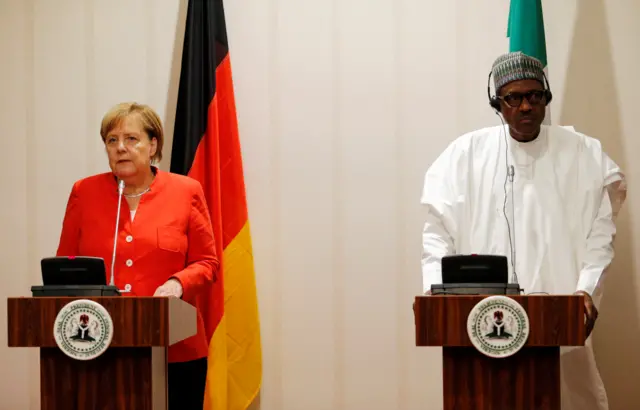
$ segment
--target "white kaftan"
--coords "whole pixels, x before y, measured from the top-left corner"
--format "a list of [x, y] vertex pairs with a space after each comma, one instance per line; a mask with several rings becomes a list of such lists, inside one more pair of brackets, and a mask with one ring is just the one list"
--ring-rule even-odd
[[[569, 127], [543, 125], [540, 135], [532, 142], [520, 143], [510, 137], [506, 127], [499, 126], [478, 130], [464, 135], [453, 141], [426, 172], [421, 202], [427, 211], [423, 234], [422, 270], [424, 292], [430, 290], [431, 285], [441, 283], [440, 261], [442, 256], [450, 254], [495, 254], [508, 256], [510, 279], [514, 263], [518, 281], [525, 293], [571, 294], [580, 289], [591, 294], [598, 308], [604, 276], [613, 256], [614, 219], [625, 198], [626, 187], [622, 171], [603, 151], [599, 141], [576, 132]], [[585, 347], [561, 348], [562, 410], [608, 410], [607, 397], [594, 359], [590, 336]]]

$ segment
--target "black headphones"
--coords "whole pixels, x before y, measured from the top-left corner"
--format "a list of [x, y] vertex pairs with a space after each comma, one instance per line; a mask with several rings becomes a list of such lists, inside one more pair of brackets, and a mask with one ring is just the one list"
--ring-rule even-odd
[[[501, 112], [501, 108], [500, 101], [496, 96], [491, 96], [490, 91], [490, 81], [492, 73], [491, 70], [488, 77], [487, 92], [490, 106], [496, 110], [497, 112]], [[544, 89], [545, 95], [545, 105], [547, 105], [551, 102], [552, 98], [552, 94], [550, 90], [550, 86], [546, 75], [543, 70], [543, 75], [546, 86], [545, 91]]]

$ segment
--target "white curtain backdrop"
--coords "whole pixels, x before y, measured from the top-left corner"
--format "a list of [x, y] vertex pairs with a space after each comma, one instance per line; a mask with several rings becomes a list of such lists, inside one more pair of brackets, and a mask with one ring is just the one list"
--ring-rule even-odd
[[[420, 255], [422, 218], [419, 201], [423, 172], [450, 140], [471, 129], [500, 123], [487, 104], [486, 81], [492, 60], [507, 49], [506, 28], [509, 0], [484, 1], [386, 0], [227, 0], [226, 7], [256, 264], [264, 355], [264, 384], [258, 407], [264, 410], [410, 410], [442, 408], [440, 350], [414, 347], [412, 297], [421, 291]], [[0, 410], [39, 408], [37, 351], [6, 348], [6, 296], [30, 295], [29, 286], [40, 283], [39, 259], [54, 254], [68, 193], [75, 179], [109, 169], [98, 132], [101, 115], [116, 102], [132, 100], [151, 104], [164, 118], [170, 145], [179, 71], [186, 0], [0, 0], [0, 176], [3, 195], [0, 234]], [[639, 366], [640, 320], [638, 266], [633, 255], [640, 222], [628, 215], [640, 202], [635, 183], [640, 164], [631, 160], [640, 143], [637, 134], [640, 50], [640, 2], [605, 0], [548, 0], [543, 3], [547, 30], [553, 120], [600, 138], [611, 155], [628, 171], [631, 191], [620, 221], [618, 258], [611, 273], [595, 338], [603, 374], [615, 409], [640, 408], [640, 393], [631, 375]], [[167, 151], [161, 167], [168, 169], [171, 154]]]

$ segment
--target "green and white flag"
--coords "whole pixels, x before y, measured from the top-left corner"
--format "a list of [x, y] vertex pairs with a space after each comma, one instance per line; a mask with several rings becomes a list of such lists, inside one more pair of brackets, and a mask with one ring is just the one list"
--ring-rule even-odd
[[[543, 13], [541, 0], [511, 0], [507, 32], [507, 36], [509, 39], [509, 52], [520, 51], [527, 55], [536, 58], [542, 62], [545, 74], [548, 78], [548, 67], [545, 35]], [[549, 107], [547, 107], [547, 113], [544, 123], [550, 123], [550, 116]]]

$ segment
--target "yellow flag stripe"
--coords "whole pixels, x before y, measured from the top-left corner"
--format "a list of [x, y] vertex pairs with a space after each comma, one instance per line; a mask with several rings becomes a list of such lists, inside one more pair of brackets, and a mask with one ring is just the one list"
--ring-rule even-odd
[[204, 409], [220, 410], [227, 409], [227, 354], [225, 332], [226, 334], [226, 320], [225, 315], [223, 315], [211, 339], [209, 346], [208, 359], [207, 380], [204, 405]]
[[224, 314], [211, 340], [209, 351], [207, 383], [207, 392], [205, 398], [205, 408], [215, 410], [246, 410], [259, 393], [262, 379], [262, 362], [259, 319], [256, 287], [249, 222], [247, 221], [237, 235], [224, 250], [223, 256], [224, 266], [224, 289], [225, 299]]

